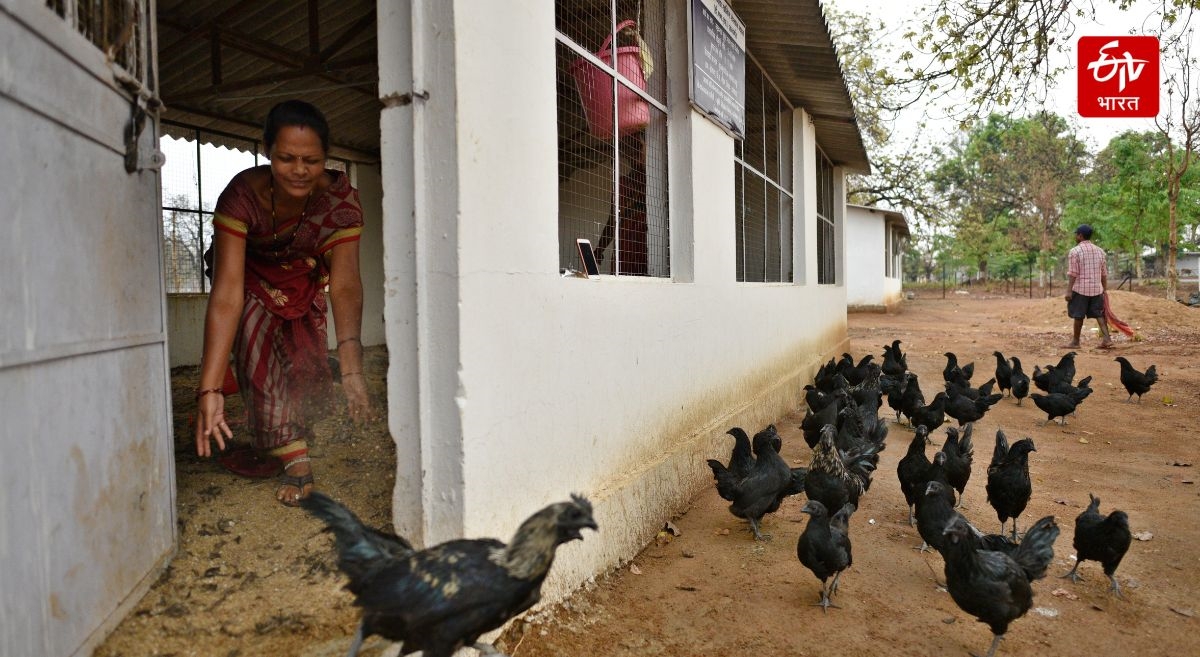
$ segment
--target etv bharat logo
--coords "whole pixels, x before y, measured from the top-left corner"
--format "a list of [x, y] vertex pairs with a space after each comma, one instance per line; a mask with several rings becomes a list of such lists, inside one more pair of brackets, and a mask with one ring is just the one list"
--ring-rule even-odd
[[1081, 37], [1078, 46], [1077, 76], [1078, 86], [1078, 112], [1083, 117], [1125, 118], [1136, 117], [1153, 117], [1158, 114], [1160, 73], [1159, 64], [1159, 40], [1153, 36], [1122, 36], [1118, 37]]

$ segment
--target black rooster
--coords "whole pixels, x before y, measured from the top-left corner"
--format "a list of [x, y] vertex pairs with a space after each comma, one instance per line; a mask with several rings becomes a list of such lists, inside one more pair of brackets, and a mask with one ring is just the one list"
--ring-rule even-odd
[[1012, 359], [1012, 371], [1010, 379], [1010, 388], [1012, 396], [1016, 398], [1018, 406], [1022, 405], [1022, 399], [1028, 396], [1030, 388], [1030, 380], [1028, 375], [1023, 372], [1022, 366], [1018, 357], [1014, 356]]
[[748, 475], [754, 464], [751, 441], [749, 437], [741, 427], [733, 427], [726, 433], [736, 440], [727, 466], [715, 459], [708, 459], [707, 463], [712, 471], [719, 495], [724, 499], [733, 501], [736, 491], [737, 484]]
[[1012, 540], [1018, 540], [1017, 519], [1024, 511], [1031, 496], [1032, 488], [1028, 465], [1028, 454], [1037, 450], [1031, 438], [1025, 438], [1018, 441], [1010, 447], [1003, 431], [998, 430], [992, 459], [988, 467], [986, 484], [987, 500], [996, 512], [998, 519], [1001, 523], [1000, 534], [1004, 535], [1006, 523], [1009, 518], [1013, 519]]
[[1150, 365], [1144, 373], [1135, 369], [1125, 357], [1116, 357], [1115, 361], [1120, 362], [1120, 381], [1129, 394], [1127, 403], [1131, 401], [1134, 394], [1138, 395], [1138, 403], [1140, 403], [1143, 394], [1149, 392], [1151, 386], [1157, 382], [1156, 365]]
[[[734, 516], [748, 520], [756, 540], [764, 540], [765, 536], [760, 532], [759, 523], [764, 516], [777, 510], [785, 497], [803, 492], [807, 471], [802, 468], [792, 470], [779, 454], [780, 438], [772, 425], [755, 435], [752, 441], [754, 464], [741, 479], [723, 484], [730, 497], [722, 496], [732, 502], [729, 509]], [[718, 492], [724, 486], [718, 480]]]
[[376, 634], [401, 643], [401, 655], [421, 650], [423, 657], [449, 657], [461, 647], [473, 647], [486, 653], [495, 653], [495, 647], [477, 642], [479, 636], [496, 628], [539, 602], [541, 585], [552, 565], [558, 545], [580, 539], [583, 528], [597, 529], [589, 500], [573, 494], [570, 501], [548, 505], [523, 522], [508, 545], [494, 539], [454, 540], [417, 552], [403, 539], [366, 528], [352, 512], [322, 493], [315, 492], [299, 502], [303, 508], [326, 523], [335, 536], [339, 567], [349, 578], [348, 587], [364, 613], [348, 655], [354, 657], [365, 638]]
[[997, 363], [995, 371], [995, 380], [998, 387], [1002, 393], [1007, 392], [1011, 386], [1012, 368], [1008, 361], [1001, 352], [997, 350], [992, 353], [996, 358]]
[[951, 427], [947, 428], [947, 436], [941, 451], [946, 454], [946, 472], [949, 483], [959, 493], [956, 507], [962, 507], [962, 497], [971, 474], [973, 455], [972, 433], [974, 424], [968, 423], [963, 429], [961, 436], [957, 428]]
[[1119, 597], [1123, 597], [1114, 573], [1130, 546], [1132, 538], [1127, 513], [1116, 509], [1105, 517], [1098, 512], [1100, 499], [1089, 493], [1090, 503], [1086, 510], [1076, 517], [1073, 545], [1077, 553], [1077, 560], [1071, 571], [1062, 577], [1069, 578], [1076, 583], [1081, 579], [1076, 572], [1082, 561], [1091, 560], [1100, 562], [1106, 576], [1110, 579], [1111, 585], [1110, 589]]
[[910, 525], [916, 525], [915, 507], [919, 499], [923, 495], [928, 471], [932, 464], [926, 455], [926, 445], [930, 442], [928, 438], [928, 430], [922, 425], [918, 425], [915, 430], [914, 436], [904, 457], [899, 460], [897, 467], [897, 474], [901, 489], [908, 507]]
[[[819, 501], [809, 500], [801, 510], [811, 517], [797, 542], [797, 556], [801, 563], [811, 571], [822, 583], [820, 600], [817, 604], [826, 612], [830, 606], [837, 608], [830, 600], [836, 592], [841, 573], [852, 565], [851, 545], [848, 530], [848, 521], [855, 508], [854, 504], [845, 504], [831, 519], [825, 506]], [[826, 582], [832, 575], [833, 581], [826, 587]]]
[[981, 549], [981, 540], [962, 516], [954, 519], [944, 530], [945, 540], [942, 552], [944, 558], [947, 589], [960, 608], [989, 626], [994, 636], [986, 657], [993, 657], [1011, 622], [1024, 615], [1032, 606], [1033, 594], [1030, 582], [1045, 576], [1046, 569], [1053, 560], [1053, 545], [1060, 531], [1052, 515], [1038, 520], [1011, 556], [1003, 552]]

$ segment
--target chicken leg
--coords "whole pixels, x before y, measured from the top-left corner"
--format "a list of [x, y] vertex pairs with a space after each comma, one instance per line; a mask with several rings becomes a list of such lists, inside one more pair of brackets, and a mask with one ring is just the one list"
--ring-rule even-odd
[[497, 656], [500, 657], [508, 657], [506, 654], [501, 652], [495, 648], [495, 646], [489, 643], [476, 642], [471, 647], [481, 653], [485, 657]]
[[768, 541], [773, 537], [769, 534], [764, 534], [760, 532], [758, 520], [749, 517], [749, 522], [756, 541]]
[[1083, 580], [1083, 578], [1077, 574], [1077, 570], [1081, 562], [1077, 559], [1071, 571], [1064, 575], [1060, 577], [1070, 579], [1073, 583], [1077, 583]]
[[827, 613], [828, 608], [840, 609], [841, 607], [832, 603], [829, 592], [824, 582], [822, 582], [822, 587], [821, 596], [819, 602], [814, 604], [813, 606], [821, 606], [823, 609], [823, 613]]
[[[997, 649], [1000, 642], [1005, 636], [1001, 634], [995, 635], [990, 647], [985, 657], [993, 657]], [[972, 657], [978, 657], [973, 654], [972, 652]]]
[[1109, 578], [1111, 583], [1110, 590], [1114, 592], [1117, 597], [1124, 600], [1124, 596], [1123, 595], [1120, 587], [1114, 575], [1107, 575]]

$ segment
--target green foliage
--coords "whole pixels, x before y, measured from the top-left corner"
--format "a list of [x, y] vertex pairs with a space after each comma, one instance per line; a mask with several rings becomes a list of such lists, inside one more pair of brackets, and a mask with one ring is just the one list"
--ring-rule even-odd
[[1059, 224], [1068, 189], [1079, 177], [1087, 158], [1086, 148], [1060, 116], [1044, 112], [1029, 117], [1014, 118], [993, 114], [950, 145], [931, 176], [936, 190], [943, 194], [947, 206], [954, 209], [955, 253], [961, 257], [973, 259], [981, 273], [988, 274], [990, 261], [998, 258], [1008, 266], [1017, 261], [1027, 261], [1031, 254], [1052, 254], [1059, 234]]

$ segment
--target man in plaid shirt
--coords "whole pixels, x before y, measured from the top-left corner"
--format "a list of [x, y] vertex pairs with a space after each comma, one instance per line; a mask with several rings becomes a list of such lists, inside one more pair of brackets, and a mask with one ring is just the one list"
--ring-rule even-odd
[[1067, 348], [1079, 348], [1081, 331], [1085, 316], [1096, 318], [1103, 338], [1099, 348], [1110, 348], [1113, 343], [1110, 336], [1104, 311], [1104, 296], [1107, 284], [1107, 270], [1104, 250], [1093, 244], [1090, 240], [1094, 230], [1088, 225], [1083, 223], [1076, 230], [1074, 234], [1077, 245], [1070, 250], [1068, 256], [1068, 291], [1065, 297], [1068, 302], [1068, 314], [1074, 321], [1072, 342], [1062, 347]]

